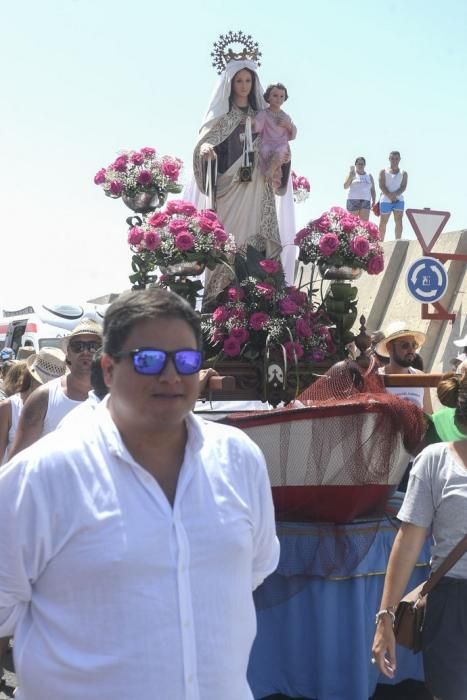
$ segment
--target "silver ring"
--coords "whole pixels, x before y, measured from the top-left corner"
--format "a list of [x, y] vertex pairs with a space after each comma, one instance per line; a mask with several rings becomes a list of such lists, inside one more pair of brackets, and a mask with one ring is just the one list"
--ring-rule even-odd
[[375, 657], [371, 657], [370, 661], [372, 665], [373, 664], [376, 664], [376, 660]]

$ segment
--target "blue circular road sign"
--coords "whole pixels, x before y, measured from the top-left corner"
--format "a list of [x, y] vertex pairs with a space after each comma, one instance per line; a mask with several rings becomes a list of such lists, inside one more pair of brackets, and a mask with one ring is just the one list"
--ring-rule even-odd
[[432, 303], [437, 301], [442, 298], [446, 291], [447, 285], [447, 274], [443, 266], [437, 259], [430, 257], [421, 257], [413, 262], [407, 270], [406, 279], [406, 285], [409, 292], [417, 301], [424, 303]]

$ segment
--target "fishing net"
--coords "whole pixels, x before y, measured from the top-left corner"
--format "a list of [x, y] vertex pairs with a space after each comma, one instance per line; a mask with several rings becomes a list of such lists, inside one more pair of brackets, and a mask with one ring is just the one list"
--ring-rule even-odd
[[[282, 522], [314, 522], [313, 536], [295, 536], [282, 542], [282, 553], [274, 584], [268, 581], [268, 605], [275, 604], [298, 591], [309, 577], [344, 577], [352, 575], [372, 545], [384, 518], [384, 506], [402, 477], [410, 459], [410, 452], [422, 439], [425, 429], [423, 413], [417, 406], [385, 392], [382, 381], [372, 368], [364, 374], [355, 362], [347, 361], [336, 364], [297, 398], [305, 407], [231, 415], [224, 421], [245, 431], [262, 449], [268, 467], [279, 530]], [[355, 519], [363, 517], [366, 524], [356, 527]]]

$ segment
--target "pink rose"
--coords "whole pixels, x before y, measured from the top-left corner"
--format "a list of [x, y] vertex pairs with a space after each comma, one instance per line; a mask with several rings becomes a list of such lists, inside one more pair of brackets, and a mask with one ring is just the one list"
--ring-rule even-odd
[[133, 164], [138, 165], [142, 165], [144, 162], [144, 156], [145, 155], [140, 152], [136, 152], [132, 154], [130, 159]]
[[359, 257], [363, 257], [367, 255], [369, 251], [369, 243], [367, 239], [363, 236], [355, 236], [350, 242], [350, 248], [353, 253]]
[[327, 349], [329, 354], [333, 355], [336, 353], [337, 349], [333, 341], [331, 335], [326, 341]]
[[249, 322], [249, 326], [254, 330], [258, 331], [262, 330], [269, 320], [270, 319], [269, 315], [263, 312], [256, 312], [251, 315]]
[[245, 298], [245, 293], [243, 289], [239, 287], [229, 287], [227, 290], [227, 297], [230, 302], [236, 302], [240, 301]]
[[342, 208], [340, 207], [334, 206], [336, 207], [331, 207], [330, 212], [331, 212], [340, 218], [341, 218], [348, 215], [348, 212]]
[[140, 244], [144, 237], [144, 231], [139, 227], [135, 226], [130, 229], [128, 233], [128, 243], [133, 246], [136, 246]]
[[115, 170], [119, 172], [125, 172], [126, 170], [128, 160], [128, 156], [126, 154], [122, 154], [124, 155], [119, 156], [114, 162], [111, 167]]
[[330, 256], [336, 251], [339, 246], [339, 240], [336, 234], [332, 233], [325, 233], [321, 238], [319, 242], [319, 249], [321, 253], [325, 256]]
[[262, 296], [267, 299], [271, 299], [273, 296], [275, 290], [273, 286], [267, 283], [263, 282], [258, 282], [255, 287], [256, 289], [261, 295]]
[[308, 192], [310, 192], [310, 184], [308, 180], [303, 176], [301, 176], [297, 178], [297, 186], [302, 188]]
[[318, 329], [318, 334], [326, 340], [331, 337], [331, 335], [328, 327], [324, 326], [320, 326]]
[[213, 232], [214, 237], [217, 245], [221, 245], [227, 241], [229, 237], [227, 233], [222, 227], [218, 226], [217, 225]]
[[382, 255], [377, 255], [369, 259], [368, 266], [368, 274], [373, 275], [379, 274], [384, 268], [384, 260]]
[[241, 351], [240, 343], [236, 339], [232, 337], [228, 337], [224, 342], [223, 347], [223, 353], [229, 357], [234, 357], [239, 355]]
[[354, 216], [348, 214], [340, 219], [340, 225], [343, 231], [347, 234], [349, 234], [353, 232], [355, 228], [359, 223]]
[[304, 304], [308, 301], [308, 297], [306, 293], [298, 290], [294, 287], [290, 287], [289, 290], [289, 296], [296, 304], [300, 306]]
[[312, 331], [310, 327], [307, 322], [303, 319], [297, 319], [296, 322], [296, 327], [297, 335], [302, 338], [306, 338], [311, 337], [312, 333]]
[[228, 318], [228, 314], [227, 309], [223, 306], [218, 306], [212, 313], [212, 319], [214, 323], [218, 325], [224, 322]]
[[183, 231], [187, 231], [187, 220], [185, 219], [172, 219], [169, 224], [168, 226], [168, 230], [172, 233], [177, 233]]
[[304, 355], [304, 350], [301, 344], [297, 342], [287, 341], [289, 342], [284, 343], [284, 347], [286, 351], [288, 361], [294, 361], [296, 357], [297, 361]]
[[164, 213], [155, 213], [157, 214], [153, 214], [148, 220], [148, 223], [152, 226], [156, 228], [159, 228], [165, 226], [169, 219], [169, 217]]
[[165, 210], [167, 214], [182, 214], [186, 216], [190, 216], [194, 215], [197, 211], [195, 206], [189, 202], [182, 200], [172, 200], [167, 203], [166, 210]]
[[103, 168], [97, 172], [94, 178], [94, 183], [97, 185], [103, 184], [105, 181], [106, 168]]
[[279, 304], [279, 308], [282, 314], [287, 315], [293, 314], [298, 311], [298, 307], [296, 303], [289, 297], [285, 297], [284, 299], [280, 300]]
[[299, 245], [303, 239], [307, 237], [310, 233], [310, 231], [307, 226], [297, 233], [295, 237], [294, 242], [295, 245]]
[[179, 250], [183, 251], [187, 251], [193, 249], [194, 245], [194, 238], [191, 233], [187, 232], [178, 233], [175, 237], [175, 245]]
[[117, 180], [113, 180], [110, 184], [110, 193], [116, 196], [120, 196], [122, 192], [123, 188], [122, 184], [118, 181]]
[[216, 214], [216, 213], [209, 209], [205, 209], [200, 212], [200, 216], [201, 215], [207, 219], [209, 219], [214, 222], [220, 227], [220, 223]]
[[144, 232], [144, 241], [145, 245], [148, 250], [152, 251], [159, 247], [160, 243], [160, 235], [155, 231], [151, 231]]
[[216, 222], [212, 221], [211, 219], [204, 216], [205, 215], [201, 215], [197, 217], [197, 222], [201, 230], [205, 232], [213, 232], [216, 227]]
[[178, 164], [173, 161], [164, 161], [161, 167], [162, 173], [172, 181], [175, 182], [177, 181], [179, 175], [180, 167]]
[[153, 156], [156, 154], [156, 150], [154, 148], [150, 147], [144, 147], [140, 149], [140, 151], [144, 156], [148, 158]]
[[273, 274], [279, 271], [280, 267], [280, 266], [279, 262], [272, 260], [268, 259], [264, 259], [259, 262], [260, 267], [265, 271], [265, 272]]
[[230, 337], [231, 337], [237, 340], [241, 345], [243, 344], [248, 340], [249, 336], [249, 332], [243, 327], [233, 327], [230, 332]]
[[149, 186], [153, 181], [152, 173], [150, 171], [146, 170], [141, 170], [137, 178], [138, 183], [143, 186]]
[[380, 235], [378, 226], [371, 222], [367, 222], [366, 221], [367, 225], [366, 227], [371, 238], [375, 240], [380, 240]]
[[320, 232], [324, 232], [328, 231], [331, 224], [331, 222], [327, 214], [322, 214], [319, 218], [311, 222], [312, 227], [316, 230]]

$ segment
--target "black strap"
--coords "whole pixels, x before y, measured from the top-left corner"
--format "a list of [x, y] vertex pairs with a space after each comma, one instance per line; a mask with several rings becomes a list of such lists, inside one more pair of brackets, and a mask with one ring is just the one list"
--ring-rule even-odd
[[427, 595], [449, 571], [467, 551], [467, 535], [465, 535], [459, 543], [454, 547], [435, 572], [434, 571], [421, 590], [420, 597]]

